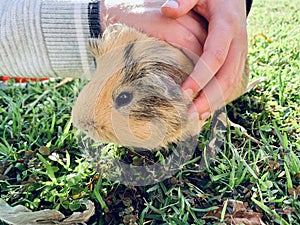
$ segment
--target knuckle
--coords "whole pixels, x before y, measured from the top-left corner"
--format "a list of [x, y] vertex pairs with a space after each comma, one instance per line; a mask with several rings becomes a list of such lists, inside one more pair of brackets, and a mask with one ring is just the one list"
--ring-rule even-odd
[[225, 48], [220, 48], [216, 50], [213, 54], [213, 55], [215, 59], [219, 64], [223, 64], [226, 58], [227, 54], [227, 52]]
[[186, 35], [184, 35], [184, 40], [182, 40], [186, 43], [190, 43], [188, 44], [194, 43], [196, 39], [195, 35], [190, 32], [186, 32]]

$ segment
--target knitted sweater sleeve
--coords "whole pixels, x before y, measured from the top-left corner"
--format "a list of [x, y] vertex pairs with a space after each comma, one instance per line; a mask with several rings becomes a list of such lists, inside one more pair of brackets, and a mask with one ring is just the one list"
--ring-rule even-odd
[[0, 0], [0, 75], [24, 77], [79, 77], [90, 78], [90, 74], [89, 70], [94, 67], [93, 59], [87, 49], [88, 39], [92, 36], [96, 36], [100, 34], [99, 2], [90, 0], [62, 0], [58, 1], [54, 0]]

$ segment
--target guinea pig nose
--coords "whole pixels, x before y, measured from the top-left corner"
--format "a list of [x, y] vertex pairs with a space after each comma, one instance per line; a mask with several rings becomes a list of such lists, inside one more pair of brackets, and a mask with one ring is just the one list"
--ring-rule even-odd
[[132, 101], [133, 95], [132, 93], [128, 92], [123, 92], [121, 93], [117, 96], [117, 97], [115, 101], [116, 105], [117, 108], [127, 105]]

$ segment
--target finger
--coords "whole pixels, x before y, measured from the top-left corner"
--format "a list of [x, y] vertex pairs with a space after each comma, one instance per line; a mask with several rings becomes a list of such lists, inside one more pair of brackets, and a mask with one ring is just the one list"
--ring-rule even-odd
[[182, 0], [167, 0], [161, 7], [161, 11], [163, 14], [164, 15], [171, 18], [178, 18], [184, 15], [188, 12], [197, 4], [198, 0], [188, 0], [190, 1]]
[[204, 51], [198, 62], [195, 67], [194, 70], [187, 80], [183, 83], [182, 88], [184, 90], [188, 90], [195, 95], [202, 89], [203, 89], [212, 78], [217, 72], [224, 63], [226, 58], [234, 35], [233, 28], [226, 23], [216, 20], [212, 20], [209, 26], [209, 31], [204, 47]]
[[[203, 51], [203, 47], [207, 36], [207, 30], [206, 23], [202, 24], [191, 15], [186, 15], [177, 19], [177, 22], [183, 26], [181, 27], [185, 27], [187, 31], [183, 38], [181, 42], [181, 46], [179, 46], [183, 49], [192, 51], [193, 53], [197, 55], [197, 59], [199, 59], [199, 56], [202, 55]], [[169, 35], [168, 38], [171, 39], [177, 40], [179, 36]], [[194, 51], [194, 46], [197, 45], [197, 51]], [[196, 37], [197, 41], [194, 41]], [[180, 35], [184, 34], [182, 33], [183, 34], [178, 34]]]
[[197, 63], [192, 73], [183, 83], [181, 88], [184, 95], [188, 98], [193, 99], [201, 89], [203, 89], [208, 82], [212, 79], [214, 75], [207, 64], [200, 58]]
[[[246, 55], [247, 50], [241, 51], [241, 47], [238, 45], [233, 45], [223, 66], [216, 75], [213, 79], [211, 79], [201, 92], [198, 98], [194, 102], [194, 110], [198, 112], [201, 118], [205, 117], [217, 109], [227, 104], [228, 102], [233, 100], [240, 96], [243, 92], [243, 89], [247, 86], [243, 83], [244, 81], [242, 77], [245, 63]], [[231, 63], [235, 61], [237, 63]]]
[[[193, 11], [189, 11], [188, 14], [177, 19], [176, 20], [184, 26], [192, 33], [196, 36], [199, 42], [202, 46], [202, 49], [204, 45], [207, 37], [208, 31], [208, 23], [204, 18]], [[185, 18], [187, 18], [191, 21], [189, 21]], [[181, 21], [183, 18], [183, 22]]]
[[228, 97], [225, 99], [227, 104], [232, 101], [236, 99], [243, 94], [244, 94], [248, 87], [249, 74], [248, 70], [248, 66], [246, 66], [247, 56], [248, 51], [247, 50], [243, 51], [241, 58], [244, 59], [240, 61], [238, 69], [238, 73], [235, 80], [233, 81], [232, 82], [232, 90], [229, 94], [228, 92]]
[[152, 27], [150, 35], [155, 36], [170, 43], [175, 46], [180, 48], [186, 51], [190, 51], [192, 53], [197, 55], [197, 60], [198, 60], [203, 51], [203, 47], [207, 36], [207, 25], [205, 19], [198, 16], [193, 12], [189, 12], [188, 14], [181, 17], [175, 20], [161, 16], [162, 17], [158, 17], [158, 22], [153, 17], [151, 23], [162, 24], [159, 28], [152, 26], [148, 27]]
[[[153, 30], [149, 35], [154, 36], [169, 43], [174, 46], [191, 53], [193, 55], [198, 55], [197, 59], [199, 59], [199, 55], [202, 54], [203, 50], [203, 45], [200, 41], [204, 38], [202, 37], [198, 38], [195, 34], [188, 29], [183, 26], [176, 26], [178, 27], [169, 26], [167, 31], [166, 29], [166, 33], [164, 32], [157, 32], [157, 30]], [[176, 32], [177, 36], [172, 35], [168, 35], [171, 34]]]
[[224, 91], [220, 81], [215, 77], [214, 76], [211, 80], [200, 93], [197, 99], [194, 101], [193, 108], [189, 110], [195, 111], [199, 114], [201, 119], [206, 119], [211, 113], [212, 112], [224, 105], [225, 105], [225, 97], [223, 91]]

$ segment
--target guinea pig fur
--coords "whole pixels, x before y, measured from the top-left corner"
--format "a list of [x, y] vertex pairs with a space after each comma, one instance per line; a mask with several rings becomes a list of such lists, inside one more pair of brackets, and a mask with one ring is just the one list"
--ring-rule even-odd
[[[126, 146], [154, 149], [165, 147], [169, 144], [183, 140], [198, 133], [205, 122], [197, 119], [188, 119], [187, 110], [191, 102], [182, 97], [180, 87], [183, 82], [193, 70], [194, 64], [186, 54], [181, 50], [163, 41], [151, 37], [125, 25], [110, 25], [99, 39], [91, 39], [89, 48], [96, 61], [96, 69], [92, 78], [79, 94], [72, 111], [72, 118], [74, 125], [88, 133], [94, 140], [107, 143], [111, 142]], [[235, 93], [232, 100], [242, 94], [247, 84], [246, 75]]]

